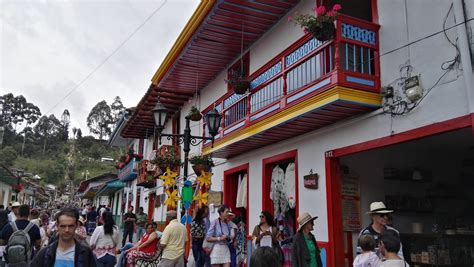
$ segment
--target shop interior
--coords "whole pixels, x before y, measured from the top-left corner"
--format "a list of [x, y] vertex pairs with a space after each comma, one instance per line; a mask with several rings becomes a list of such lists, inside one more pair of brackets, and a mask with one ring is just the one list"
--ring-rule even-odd
[[[392, 224], [400, 233], [405, 260], [412, 266], [474, 266], [474, 213], [471, 209], [474, 205], [474, 138], [471, 128], [463, 129], [346, 156], [340, 158], [342, 183], [344, 230], [352, 240], [353, 256], [356, 257], [356, 248], [359, 231], [371, 223], [370, 218], [366, 213], [371, 202], [382, 201], [390, 208], [396, 211], [392, 214]], [[344, 194], [351, 195], [345, 199]]]

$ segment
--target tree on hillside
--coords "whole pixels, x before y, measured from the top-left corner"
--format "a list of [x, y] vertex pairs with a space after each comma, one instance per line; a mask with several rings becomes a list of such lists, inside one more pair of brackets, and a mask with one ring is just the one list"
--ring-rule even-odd
[[16, 128], [17, 123], [25, 122], [27, 125], [35, 123], [41, 115], [40, 109], [32, 103], [27, 102], [25, 97], [21, 95], [15, 97], [11, 92], [0, 97], [0, 104], [1, 108], [0, 117], [0, 124], [4, 126], [12, 125]]
[[82, 139], [82, 132], [80, 128], [77, 129], [77, 134], [76, 135], [77, 139]]
[[87, 125], [89, 128], [91, 133], [98, 135], [100, 139], [111, 134], [111, 126], [113, 123], [113, 119], [110, 106], [105, 101], [101, 101], [93, 107], [89, 114], [87, 118]]
[[59, 120], [52, 114], [48, 117], [43, 115], [35, 126], [34, 129], [35, 134], [41, 139], [43, 140], [43, 149], [42, 153], [44, 157], [44, 155], [46, 150], [47, 140], [51, 138], [52, 137], [59, 137], [60, 135], [61, 124]]
[[121, 114], [124, 110], [125, 109], [119, 96], [116, 96], [110, 106], [112, 114], [114, 124], [118, 121], [121, 115]]
[[13, 165], [13, 164], [17, 157], [18, 156], [16, 151], [13, 147], [9, 146], [6, 147], [0, 150], [0, 162], [8, 167], [14, 166]]
[[60, 124], [61, 124], [61, 140], [63, 141], [67, 141], [68, 139], [69, 130], [70, 122], [70, 114], [67, 108], [62, 112]]
[[23, 156], [24, 149], [26, 141], [26, 140], [33, 141], [34, 141], [33, 136], [34, 138], [34, 133], [33, 129], [29, 126], [27, 126], [18, 134], [23, 135], [23, 140], [21, 150], [21, 155]]

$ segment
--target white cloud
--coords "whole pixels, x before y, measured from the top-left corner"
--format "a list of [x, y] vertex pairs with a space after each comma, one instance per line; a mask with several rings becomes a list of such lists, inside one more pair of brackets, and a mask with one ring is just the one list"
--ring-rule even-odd
[[[0, 94], [11, 92], [15, 95], [23, 94], [31, 102], [39, 106], [43, 114], [48, 111], [107, 57], [157, 8], [163, 4], [164, 0], [133, 1], [121, 0], [104, 0], [100, 1], [80, 0], [74, 1], [0, 0]], [[66, 108], [70, 111], [73, 126], [82, 128], [83, 133], [87, 133], [86, 118], [93, 106], [101, 100], [111, 103], [116, 95], [120, 96], [126, 107], [136, 106], [150, 84], [151, 78], [171, 47], [198, 4], [199, 0], [169, 0], [113, 57], [65, 100], [50, 112], [59, 117]]]

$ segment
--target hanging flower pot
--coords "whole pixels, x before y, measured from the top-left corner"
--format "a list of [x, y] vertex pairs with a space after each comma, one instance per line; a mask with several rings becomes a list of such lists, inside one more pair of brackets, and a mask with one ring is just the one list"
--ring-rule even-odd
[[198, 109], [194, 106], [192, 106], [190, 110], [188, 115], [190, 119], [190, 120], [195, 121], [200, 121], [202, 119], [202, 115]]
[[314, 25], [312, 28], [308, 27], [307, 30], [318, 40], [322, 42], [332, 39], [333, 39], [335, 31], [334, 23], [330, 22], [322, 22], [322, 23], [318, 25]]
[[196, 175], [201, 175], [201, 174], [204, 170], [205, 172], [209, 172], [211, 168], [209, 165], [199, 164], [197, 165], [192, 165], [192, 167]]
[[245, 94], [250, 88], [250, 83], [243, 73], [236, 70], [230, 70], [229, 73], [228, 77], [229, 79], [225, 81], [228, 83], [235, 94]]
[[288, 20], [293, 22], [303, 28], [305, 33], [310, 33], [318, 40], [323, 42], [332, 39], [334, 36], [335, 31], [334, 22], [336, 20], [339, 10], [341, 10], [341, 5], [335, 4], [332, 9], [327, 11], [324, 6], [313, 7], [314, 14], [297, 14], [293, 17], [289, 16]]

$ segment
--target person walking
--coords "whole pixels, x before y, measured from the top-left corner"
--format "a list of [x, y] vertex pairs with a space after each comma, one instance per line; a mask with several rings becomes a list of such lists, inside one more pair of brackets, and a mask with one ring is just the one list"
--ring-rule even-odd
[[408, 263], [404, 259], [397, 254], [400, 249], [400, 245], [401, 243], [399, 237], [399, 233], [395, 231], [391, 230], [386, 230], [380, 238], [380, 250], [382, 254], [385, 259], [380, 265], [380, 267], [409, 267]]
[[[0, 210], [0, 233], [3, 228], [3, 227], [9, 223], [8, 215], [8, 211], [4, 209], [2, 210]], [[4, 257], [4, 253], [6, 246], [7, 245], [1, 245], [0, 248], [0, 267], [4, 267], [5, 266]]]
[[270, 213], [266, 211], [262, 211], [260, 215], [260, 224], [256, 225], [252, 233], [252, 236], [255, 243], [256, 247], [265, 246], [269, 247], [273, 247], [277, 246], [279, 241], [280, 235], [279, 231], [275, 225], [274, 218]]
[[206, 228], [204, 218], [205, 212], [205, 208], [199, 208], [191, 224], [191, 228], [192, 248], [193, 256], [197, 267], [203, 267], [205, 263], [205, 254], [202, 247], [203, 243], [206, 233]]
[[139, 211], [136, 215], [137, 234], [137, 239], [140, 239], [144, 233], [145, 231], [145, 224], [147, 223], [148, 217], [148, 216], [144, 211], [143, 207], [139, 207]]
[[[376, 242], [376, 246], [375, 250], [379, 258], [384, 258], [379, 250], [380, 238], [383, 233], [388, 230], [394, 231], [398, 235], [399, 232], [394, 228], [388, 225], [389, 220], [389, 215], [394, 212], [394, 211], [387, 208], [383, 202], [372, 202], [367, 213], [371, 219], [371, 224], [362, 230], [359, 235], [359, 239], [363, 235], [372, 235]], [[402, 245], [400, 242], [400, 247], [398, 252], [398, 256], [403, 259]], [[362, 253], [362, 249], [359, 245], [356, 250], [358, 254]]]
[[214, 242], [210, 257], [211, 261], [211, 265], [215, 267], [220, 266], [225, 267], [229, 267], [231, 262], [230, 251], [228, 245], [231, 241], [235, 235], [234, 231], [228, 223], [228, 217], [229, 209], [227, 205], [221, 205], [218, 210], [219, 216], [216, 220], [212, 221], [211, 225], [206, 235], [206, 240], [209, 242]]
[[187, 241], [187, 232], [186, 227], [177, 220], [177, 211], [171, 210], [166, 213], [166, 218], [169, 223], [165, 228], [162, 235], [160, 242], [160, 246], [162, 250], [162, 258], [158, 266], [161, 267], [184, 267], [185, 265], [184, 253], [185, 249], [185, 245]]
[[[41, 245], [41, 236], [39, 227], [29, 221], [28, 218], [30, 213], [30, 209], [28, 205], [21, 205], [18, 209], [18, 216], [15, 221], [5, 225], [0, 235], [1, 244], [6, 244], [5, 258], [8, 265], [15, 266], [29, 266], [21, 264], [27, 264], [31, 261], [34, 249], [39, 250]], [[19, 230], [23, 230], [28, 234], [29, 240], [26, 240], [19, 235]], [[14, 234], [16, 238], [10, 239]]]
[[22, 205], [18, 202], [13, 202], [11, 206], [11, 210], [8, 215], [9, 215], [9, 221], [12, 222], [16, 221], [16, 220], [19, 215], [19, 207]]
[[311, 232], [314, 228], [314, 220], [319, 217], [312, 217], [309, 213], [305, 212], [298, 217], [297, 221], [299, 225], [299, 229], [293, 238], [292, 255], [292, 265], [295, 267], [305, 267], [309, 266], [314, 267], [323, 267], [320, 255], [320, 249], [318, 248], [316, 240], [314, 236]]
[[127, 236], [130, 243], [133, 243], [133, 236], [135, 223], [136, 219], [136, 215], [133, 212], [133, 206], [129, 206], [128, 211], [128, 212], [124, 214], [123, 219], [124, 225], [122, 243], [122, 247], [126, 245], [125, 244]]
[[95, 258], [90, 248], [76, 241], [74, 237], [77, 226], [78, 225], [79, 213], [75, 208], [63, 208], [57, 215], [57, 228], [58, 240], [49, 245], [38, 252], [32, 261], [31, 266], [35, 266], [52, 267], [56, 266], [73, 267], [95, 267], [96, 263]]
[[91, 237], [90, 242], [90, 246], [97, 260], [97, 267], [111, 267], [115, 266], [116, 262], [116, 253], [120, 241], [119, 230], [114, 221], [112, 213], [106, 211], [102, 213], [102, 219], [103, 225], [97, 227], [94, 231]]

